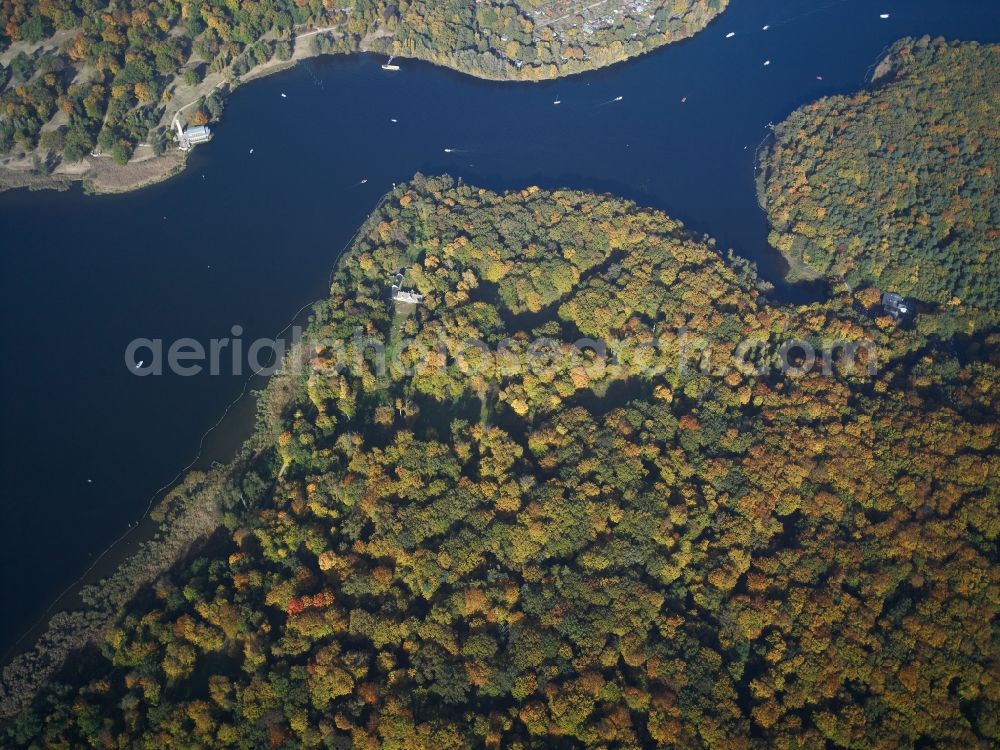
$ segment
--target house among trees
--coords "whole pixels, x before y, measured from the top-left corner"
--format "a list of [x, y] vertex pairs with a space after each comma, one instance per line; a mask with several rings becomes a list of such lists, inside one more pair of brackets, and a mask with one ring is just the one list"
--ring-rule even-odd
[[423, 300], [423, 295], [412, 291], [406, 291], [402, 289], [404, 269], [399, 269], [396, 274], [394, 283], [391, 288], [391, 299], [395, 302], [399, 303], [420, 304]]
[[884, 311], [897, 319], [910, 313], [910, 307], [905, 298], [897, 293], [889, 292], [884, 292], [882, 296], [882, 303]]

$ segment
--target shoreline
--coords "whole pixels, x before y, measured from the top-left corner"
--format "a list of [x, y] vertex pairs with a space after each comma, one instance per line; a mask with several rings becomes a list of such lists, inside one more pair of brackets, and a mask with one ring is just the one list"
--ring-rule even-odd
[[[27, 705], [46, 681], [59, 672], [71, 655], [97, 643], [125, 606], [137, 594], [179, 562], [205, 545], [224, 527], [222, 495], [254, 452], [254, 437], [259, 433], [258, 405], [266, 390], [288, 375], [284, 367], [272, 376], [250, 375], [238, 395], [227, 405], [221, 417], [201, 437], [195, 457], [151, 496], [139, 520], [104, 549], [82, 573], [58, 595], [31, 626], [0, 656], [0, 719], [10, 718]], [[275, 338], [283, 336], [311, 305], [300, 309], [294, 318]], [[301, 356], [300, 346], [291, 345], [287, 358]]]
[[[300, 46], [298, 41], [319, 34], [336, 35], [336, 29], [316, 29], [297, 35], [292, 56], [286, 60], [272, 59], [251, 69], [244, 75], [232, 79], [222, 78], [216, 85], [227, 84], [228, 95], [245, 84], [294, 68], [302, 61], [323, 56], [346, 57], [369, 54], [425, 63], [486, 82], [520, 84], [543, 83], [611, 68], [689, 40], [716, 22], [723, 14], [719, 13], [708, 20], [703, 26], [689, 30], [683, 37], [667, 40], [610, 62], [551, 74], [545, 72], [517, 77], [504, 74], [492, 74], [491, 70], [460, 65], [454, 52], [438, 56], [418, 54], [422, 49], [398, 54], [391, 49], [392, 34], [381, 28], [371, 32], [361, 39], [357, 49], [346, 52], [317, 52], [308, 45]], [[142, 155], [121, 166], [113, 164], [109, 157], [88, 155], [78, 163], [70, 164], [60, 163], [51, 174], [36, 172], [28, 154], [20, 161], [24, 168], [0, 164], [0, 192], [25, 188], [32, 190], [68, 190], [76, 183], [82, 183], [85, 195], [108, 195], [128, 193], [165, 181], [179, 174], [186, 168], [188, 154], [168, 144], [168, 150], [160, 156]], [[164, 112], [162, 120], [169, 122], [168, 112], [176, 113], [198, 101], [200, 96], [190, 101], [175, 101]], [[390, 40], [389, 49], [384, 49], [381, 40]], [[529, 67], [528, 74], [537, 70]], [[148, 147], [141, 144], [137, 150]]]
[[[218, 498], [244, 464], [252, 458], [262, 426], [262, 404], [273, 411], [272, 401], [281, 401], [283, 387], [298, 369], [287, 364], [308, 355], [302, 343], [289, 338], [284, 365], [272, 375], [252, 374], [215, 424], [201, 436], [195, 457], [167, 483], [152, 494], [139, 520], [106, 548], [93, 561], [0, 656], [0, 720], [11, 718], [31, 702], [48, 679], [62, 670], [70, 656], [96, 644], [127, 603], [144, 587], [189, 555], [208, 543], [224, 526], [223, 507]], [[354, 234], [336, 254], [326, 281], [329, 287], [341, 261], [394, 190], [381, 196]], [[303, 304], [273, 339], [284, 339], [296, 325], [306, 326], [315, 300]], [[204, 478], [206, 483], [185, 500], [175, 496]], [[218, 433], [221, 445], [211, 446], [211, 438]]]
[[80, 163], [71, 165], [71, 170], [43, 174], [27, 169], [12, 168], [6, 165], [0, 166], [0, 191], [26, 189], [31, 191], [48, 190], [66, 191], [81, 183], [84, 194], [92, 195], [108, 195], [128, 193], [165, 181], [181, 173], [187, 165], [186, 154], [177, 149], [160, 156], [146, 156], [122, 166], [114, 164], [109, 158], [88, 156]]

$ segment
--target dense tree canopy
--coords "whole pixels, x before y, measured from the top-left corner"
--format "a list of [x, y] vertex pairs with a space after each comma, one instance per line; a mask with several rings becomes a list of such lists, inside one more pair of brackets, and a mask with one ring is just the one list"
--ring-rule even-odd
[[[258, 457], [230, 491], [226, 540], [195, 560], [178, 566], [123, 612], [85, 668], [71, 669], [5, 728], [4, 747], [312, 747], [461, 748], [638, 747], [741, 748], [971, 747], [1000, 742], [1000, 678], [995, 618], [1000, 599], [996, 561], [1000, 394], [995, 336], [945, 347], [872, 314], [872, 290], [806, 307], [775, 306], [760, 292], [752, 269], [732, 263], [667, 216], [604, 196], [532, 189], [506, 195], [420, 178], [390, 194], [336, 270], [328, 299], [316, 304], [289, 407], [262, 422]], [[876, 369], [823, 350], [822, 340], [867, 341]], [[814, 367], [777, 367], [783, 341], [820, 351]], [[420, 306], [388, 304], [389, 285], [399, 268], [424, 301]], [[586, 352], [567, 345], [583, 335], [594, 341]], [[522, 356], [544, 337], [550, 349]], [[374, 340], [389, 344], [385, 368]]]
[[726, 8], [730, 0], [641, 0], [637, 2], [612, 1], [598, 4], [585, 0], [494, 0], [472, 3], [455, 0], [432, 2], [420, 0], [408, 3], [401, 2], [381, 11], [391, 37], [383, 47], [388, 52], [437, 61], [487, 78], [544, 79], [604, 66], [695, 34]]
[[801, 108], [775, 129], [774, 144], [764, 158], [761, 198], [773, 227], [770, 241], [790, 259], [793, 268], [858, 284], [871, 284], [941, 306], [971, 310], [993, 322], [1000, 300], [1000, 200], [997, 189], [1000, 156], [1000, 46], [925, 39], [898, 41], [878, 69], [872, 88], [855, 95], [830, 97]]

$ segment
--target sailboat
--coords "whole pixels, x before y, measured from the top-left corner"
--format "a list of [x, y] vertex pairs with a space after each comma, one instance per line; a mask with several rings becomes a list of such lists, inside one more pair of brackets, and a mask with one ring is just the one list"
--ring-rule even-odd
[[400, 71], [400, 66], [393, 64], [392, 61], [395, 57], [390, 57], [386, 63], [381, 66], [382, 69], [388, 71]]

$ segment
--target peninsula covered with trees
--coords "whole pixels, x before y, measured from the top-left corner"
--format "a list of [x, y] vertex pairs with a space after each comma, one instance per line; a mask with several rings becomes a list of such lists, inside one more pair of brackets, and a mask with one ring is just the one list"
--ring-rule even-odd
[[1000, 200], [997, 189], [1000, 153], [1000, 45], [948, 42], [928, 38], [899, 40], [876, 69], [871, 89], [853, 95], [830, 97], [800, 108], [774, 130], [774, 142], [761, 160], [760, 199], [772, 225], [771, 243], [788, 258], [794, 274], [844, 280], [854, 286], [871, 284], [962, 315], [975, 328], [995, 326], [1000, 299]]
[[[727, 7], [728, 0], [640, 0], [591, 3], [580, 0], [488, 0], [473, 3], [456, 0], [348, 0], [328, 3], [267, 0], [233, 3], [216, 0], [111, 3], [104, 0], [50, 0], [40, 3], [14, 0], [0, 5], [0, 169], [5, 183], [19, 184], [16, 175], [57, 173], [62, 179], [132, 161], [133, 173], [151, 170], [136, 164], [162, 155], [173, 135], [170, 124], [178, 113], [195, 126], [219, 118], [227, 92], [245, 78], [260, 75], [314, 54], [371, 51], [422, 59], [489, 79], [536, 81], [584, 71], [618, 62], [698, 32]], [[159, 173], [180, 167], [177, 154], [159, 161]]]
[[[306, 338], [261, 399], [259, 428], [249, 451], [211, 497], [225, 523], [210, 545], [157, 579], [31, 702], [9, 711], [0, 742], [4, 747], [537, 748], [728, 748], [980, 747], [1000, 743], [1000, 671], [996, 639], [1000, 376], [996, 334], [947, 341], [884, 316], [873, 288], [844, 291], [822, 303], [788, 307], [771, 302], [753, 270], [667, 216], [608, 196], [533, 188], [504, 195], [420, 176], [386, 196], [334, 272], [328, 298], [315, 305]], [[408, 301], [389, 299], [401, 272]]]

